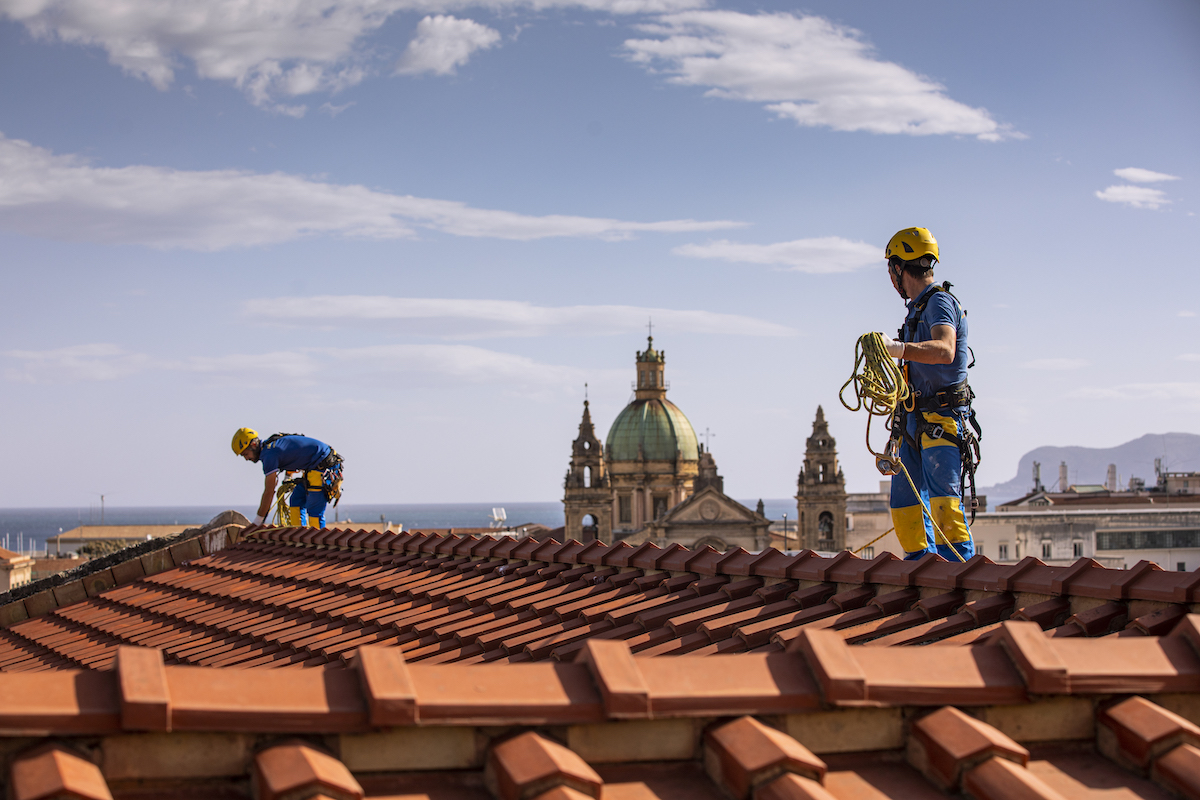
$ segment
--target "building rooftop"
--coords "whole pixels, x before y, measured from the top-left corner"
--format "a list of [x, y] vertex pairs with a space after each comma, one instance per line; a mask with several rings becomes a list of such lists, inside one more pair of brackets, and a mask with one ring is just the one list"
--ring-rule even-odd
[[0, 607], [0, 752], [14, 798], [52, 797], [45, 787], [59, 780], [79, 797], [372, 797], [449, 799], [853, 798], [1164, 797], [1200, 794], [1200, 616], [1189, 613], [1200, 598], [1200, 573], [1164, 572], [1146, 562], [1130, 570], [1108, 570], [1085, 558], [1068, 567], [1049, 567], [1032, 558], [1006, 567], [978, 557], [965, 564], [836, 555], [756, 553], [368, 531], [228, 528], [116, 565], [83, 587], [59, 587]]
[[48, 544], [59, 541], [96, 540], [141, 540], [168, 536], [180, 533], [194, 526], [187, 524], [175, 524], [173, 525], [82, 525], [46, 539]]

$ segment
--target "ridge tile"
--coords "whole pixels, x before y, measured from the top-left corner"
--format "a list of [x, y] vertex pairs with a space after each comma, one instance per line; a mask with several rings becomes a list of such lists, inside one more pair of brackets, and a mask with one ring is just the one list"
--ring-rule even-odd
[[713, 781], [737, 800], [748, 800], [756, 788], [775, 779], [785, 773], [794, 773], [818, 782], [823, 779], [826, 771], [825, 763], [792, 737], [766, 725], [751, 716], [745, 716], [707, 731], [705, 735], [705, 767]]
[[995, 757], [1008, 759], [1024, 766], [1028, 764], [1029, 752], [1003, 733], [951, 706], [946, 706], [923, 717], [913, 725], [907, 751], [909, 762], [941, 788], [948, 791], [958, 791], [963, 773], [985, 760]]

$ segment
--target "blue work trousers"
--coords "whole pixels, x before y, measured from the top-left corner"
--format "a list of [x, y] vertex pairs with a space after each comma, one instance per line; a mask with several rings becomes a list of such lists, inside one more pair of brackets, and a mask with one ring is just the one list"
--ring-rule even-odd
[[[890, 500], [891, 514], [897, 536], [905, 552], [905, 560], [917, 559], [928, 553], [937, 553], [949, 561], [967, 560], [975, 554], [975, 548], [962, 503], [962, 461], [959, 446], [941, 437], [934, 437], [923, 431], [918, 433], [918, 418], [961, 439], [967, 426], [965, 410], [960, 408], [941, 413], [916, 411], [905, 415], [908, 436], [901, 441], [900, 458], [919, 493], [919, 499], [902, 473], [892, 477]], [[931, 524], [930, 515], [943, 535], [938, 535]], [[908, 441], [909, 437], [921, 445], [915, 449]], [[922, 503], [930, 509], [928, 515], [922, 507]]]

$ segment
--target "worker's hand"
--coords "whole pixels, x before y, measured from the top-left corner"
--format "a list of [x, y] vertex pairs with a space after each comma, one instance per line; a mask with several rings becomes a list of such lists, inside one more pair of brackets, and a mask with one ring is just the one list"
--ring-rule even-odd
[[886, 349], [890, 357], [895, 358], [903, 358], [904, 348], [904, 343], [889, 337], [883, 334], [884, 344]]
[[266, 519], [265, 515], [257, 515], [252, 522], [252, 525], [257, 527], [264, 525]]

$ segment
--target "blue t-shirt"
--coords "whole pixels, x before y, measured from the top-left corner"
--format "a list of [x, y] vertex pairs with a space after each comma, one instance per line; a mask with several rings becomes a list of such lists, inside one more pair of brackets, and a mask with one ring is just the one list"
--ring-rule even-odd
[[[909, 380], [921, 399], [929, 398], [937, 392], [960, 383], [966, 379], [968, 358], [966, 313], [948, 291], [943, 291], [935, 284], [931, 284], [916, 298], [908, 302], [909, 311], [902, 331], [905, 342], [921, 342], [933, 339], [932, 328], [942, 324], [956, 329], [956, 349], [953, 361], [949, 364], [941, 365], [923, 364], [909, 361]], [[911, 331], [908, 322], [917, 316], [916, 306], [926, 295], [930, 295], [915, 331]]]
[[331, 447], [320, 441], [306, 436], [288, 435], [264, 445], [261, 451], [260, 460], [265, 475], [277, 471], [295, 471], [315, 469], [331, 452]]

